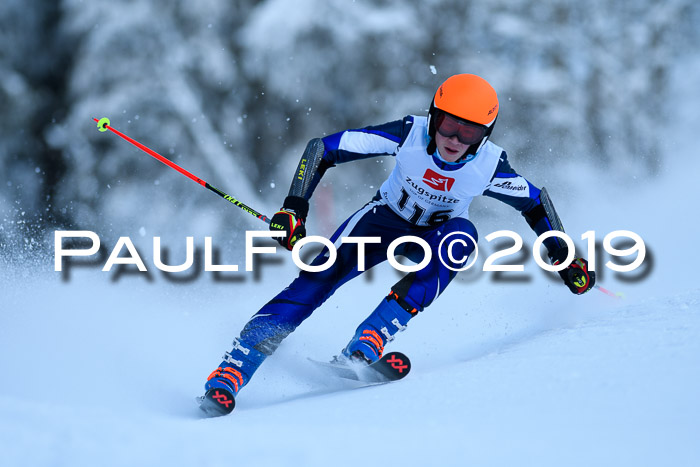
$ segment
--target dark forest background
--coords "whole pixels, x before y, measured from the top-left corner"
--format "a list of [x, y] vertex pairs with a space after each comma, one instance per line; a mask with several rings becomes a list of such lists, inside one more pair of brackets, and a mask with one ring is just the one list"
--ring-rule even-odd
[[[239, 213], [200, 187], [109, 133], [98, 133], [92, 118], [109, 117], [113, 126], [259, 210], [274, 213], [284, 197], [300, 154], [309, 139], [345, 129], [396, 120], [407, 114], [425, 114], [436, 86], [453, 73], [471, 72], [486, 77], [499, 92], [502, 111], [492, 139], [507, 149], [520, 172], [542, 171], [544, 182], [558, 165], [592, 166], [625, 180], [656, 177], [670, 153], [665, 131], [675, 124], [670, 76], [699, 55], [700, 3], [691, 0], [641, 1], [594, 0], [444, 1], [405, 2], [396, 0], [316, 1], [137, 0], [114, 2], [72, 0], [42, 1], [4, 0], [0, 6], [0, 253], [20, 260], [53, 245], [53, 229], [94, 230], [104, 236], [189, 234], [235, 238], [258, 221]], [[391, 160], [364, 162], [329, 175], [311, 214], [331, 225], [369, 199], [391, 167]]]

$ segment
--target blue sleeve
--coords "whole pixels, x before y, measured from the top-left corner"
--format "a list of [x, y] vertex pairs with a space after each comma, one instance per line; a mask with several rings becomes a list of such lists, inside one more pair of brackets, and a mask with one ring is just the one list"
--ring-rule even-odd
[[489, 185], [483, 194], [490, 197], [497, 199], [511, 206], [522, 213], [530, 210], [539, 204], [539, 199], [540, 189], [535, 186], [515, 171], [510, 165], [508, 161], [506, 152], [502, 151], [497, 167]]
[[322, 138], [324, 149], [324, 154], [317, 171], [313, 176], [310, 186], [306, 194], [306, 200], [310, 198], [327, 169], [341, 163], [374, 157], [394, 155], [400, 145], [404, 142], [413, 126], [413, 116], [408, 116], [403, 119], [375, 126], [370, 126], [363, 128], [343, 131]]
[[[538, 236], [548, 231], [554, 230], [552, 224], [541, 203], [540, 196], [541, 190], [516, 172], [509, 164], [506, 152], [503, 151], [494, 174], [488, 187], [483, 194], [508, 204], [520, 212], [533, 230]], [[552, 237], [544, 241], [546, 247], [551, 254], [564, 244], [556, 237]]]
[[408, 116], [403, 119], [375, 126], [371, 126], [359, 129], [347, 130], [327, 136], [322, 139], [325, 149], [323, 160], [331, 166], [339, 163], [385, 155], [393, 155], [406, 138], [412, 127], [414, 117]]

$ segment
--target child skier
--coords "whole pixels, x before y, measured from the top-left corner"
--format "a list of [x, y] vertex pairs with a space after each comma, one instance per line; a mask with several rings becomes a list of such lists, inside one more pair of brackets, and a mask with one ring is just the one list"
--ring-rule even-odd
[[[385, 346], [416, 314], [432, 304], [454, 278], [461, 263], [455, 263], [453, 258], [464, 259], [475, 249], [471, 242], [453, 243], [449, 253], [439, 242], [451, 233], [465, 233], [477, 240], [476, 228], [468, 219], [468, 207], [474, 196], [485, 195], [503, 201], [519, 211], [536, 234], [563, 229], [546, 190], [535, 187], [511, 168], [504, 150], [489, 140], [500, 109], [496, 92], [483, 78], [468, 74], [451, 76], [437, 89], [427, 117], [411, 116], [385, 124], [340, 132], [308, 143], [282, 208], [271, 219], [270, 229], [285, 233], [277, 240], [289, 250], [304, 236], [310, 198], [325, 171], [336, 164], [371, 157], [393, 155], [396, 159], [395, 167], [372, 200], [344, 221], [331, 238], [337, 250], [337, 259], [329, 269], [321, 272], [301, 272], [295, 280], [251, 317], [218, 368], [211, 373], [205, 385], [206, 391], [216, 391], [216, 401], [222, 404], [221, 413], [229, 413], [235, 396], [248, 382], [260, 365], [291, 332], [342, 285], [363, 272], [358, 269], [358, 251], [363, 253], [366, 270], [387, 259], [387, 247], [395, 239], [408, 235], [422, 238], [432, 249], [432, 259], [419, 271], [409, 273], [395, 284], [389, 293], [360, 325], [341, 354], [350, 361], [372, 363], [381, 357]], [[582, 294], [591, 289], [595, 282], [594, 272], [588, 271], [586, 259], [574, 258], [573, 262], [558, 274], [573, 293]], [[568, 248], [554, 236], [544, 242], [553, 265], [567, 259]], [[414, 243], [405, 243], [395, 251], [419, 263], [424, 251]], [[342, 237], [381, 237], [381, 243], [367, 243], [360, 248], [357, 243], [340, 242]], [[311, 264], [325, 264], [329, 250], [325, 249]]]

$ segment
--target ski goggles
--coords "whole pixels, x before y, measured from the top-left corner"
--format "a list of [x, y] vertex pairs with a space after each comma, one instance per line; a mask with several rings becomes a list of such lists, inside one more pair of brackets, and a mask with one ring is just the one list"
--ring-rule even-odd
[[444, 137], [449, 138], [456, 135], [458, 139], [462, 144], [469, 145], [478, 144], [483, 140], [486, 135], [487, 129], [485, 126], [459, 119], [443, 111], [438, 110], [435, 124], [436, 130]]

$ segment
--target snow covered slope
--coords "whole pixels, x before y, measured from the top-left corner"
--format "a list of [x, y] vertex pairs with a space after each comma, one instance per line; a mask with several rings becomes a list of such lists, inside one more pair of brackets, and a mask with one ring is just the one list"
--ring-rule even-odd
[[[330, 380], [306, 361], [306, 357], [325, 358], [337, 352], [386, 287], [378, 283], [348, 285], [292, 335], [240, 395], [236, 411], [228, 418], [202, 419], [193, 401], [223, 350], [251, 312], [265, 301], [276, 278], [247, 286], [247, 300], [235, 298], [240, 287], [142, 285], [133, 277], [131, 286], [100, 281], [85, 273], [64, 284], [49, 276], [5, 278], [11, 293], [3, 299], [0, 371], [0, 448], [6, 465], [355, 465], [361, 458], [407, 465], [566, 465], [698, 465], [700, 416], [700, 291], [696, 290], [618, 302], [598, 293], [576, 298], [559, 285], [542, 284], [514, 287], [453, 285], [452, 293], [441, 298], [439, 310], [419, 316], [392, 347], [412, 355], [413, 371], [405, 381], [362, 389], [349, 382]], [[366, 298], [357, 299], [358, 287]]]
[[[654, 190], [638, 190], [631, 197], [623, 185], [595, 195], [595, 211], [570, 220], [568, 231], [630, 229], [642, 235], [653, 254], [652, 274], [638, 283], [624, 284], [608, 271], [602, 285], [626, 292], [627, 299], [616, 301], [596, 291], [575, 298], [561, 285], [535, 272], [527, 283], [500, 283], [485, 277], [457, 279], [432, 308], [415, 318], [390, 348], [406, 352], [413, 360], [413, 371], [406, 379], [390, 385], [361, 388], [321, 375], [305, 358], [327, 359], [344, 346], [356, 327], [396, 280], [395, 272], [382, 265], [368, 282], [361, 278], [344, 287], [282, 344], [240, 395], [236, 411], [229, 418], [203, 419], [192, 399], [202, 392], [203, 382], [248, 317], [294, 276], [292, 267], [265, 269], [260, 282], [214, 284], [208, 276], [186, 285], [169, 284], [155, 274], [151, 284], [141, 277], [125, 276], [114, 282], [97, 268], [75, 270], [70, 281], [64, 283], [57, 272], [2, 271], [3, 296], [0, 319], [0, 449], [3, 465], [117, 465], [355, 465], [368, 461], [406, 465], [659, 465], [692, 466], [700, 464], [700, 295], [695, 279], [697, 220], [691, 216], [675, 216], [673, 242], [658, 218], [647, 215], [650, 206], [659, 206]], [[668, 175], [656, 186], [681, 198], [692, 196], [692, 186], [676, 186]], [[598, 174], [578, 174], [607, 187], [613, 185]]]

